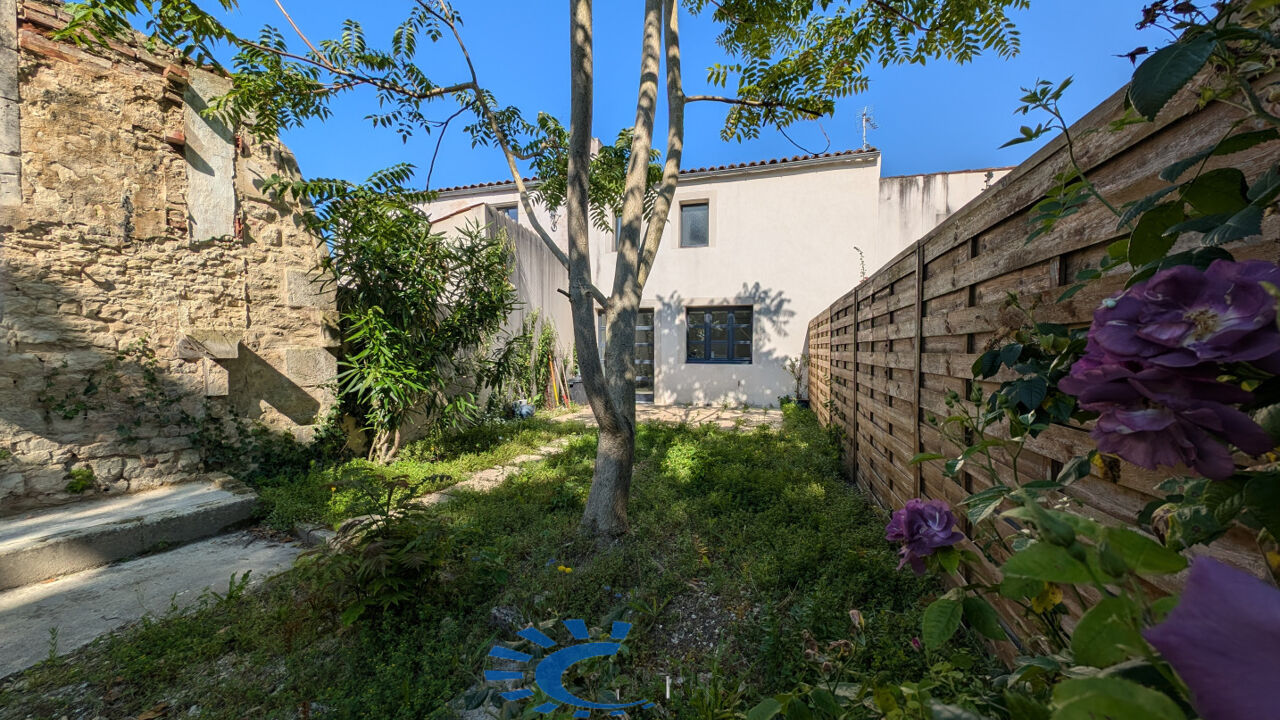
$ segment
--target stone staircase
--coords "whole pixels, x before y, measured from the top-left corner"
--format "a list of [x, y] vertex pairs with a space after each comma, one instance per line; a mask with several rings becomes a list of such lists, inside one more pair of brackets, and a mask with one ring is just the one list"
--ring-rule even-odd
[[166, 486], [159, 489], [26, 512], [0, 519], [0, 678], [23, 669], [50, 655], [67, 653], [102, 635], [150, 614], [159, 615], [195, 601], [207, 587], [224, 592], [232, 576], [251, 571], [251, 579], [259, 580], [288, 568], [301, 550], [295, 543], [272, 542], [246, 532], [223, 533], [250, 520], [256, 500], [255, 492], [227, 476], [215, 476], [202, 480]]

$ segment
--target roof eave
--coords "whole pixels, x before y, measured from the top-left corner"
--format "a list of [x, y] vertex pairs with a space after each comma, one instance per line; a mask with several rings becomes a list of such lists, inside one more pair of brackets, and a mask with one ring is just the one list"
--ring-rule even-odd
[[[721, 179], [816, 168], [824, 166], [851, 165], [865, 165], [874, 163], [880, 156], [880, 151], [873, 148], [796, 159], [786, 158], [769, 161], [762, 161], [727, 167], [701, 168], [680, 171], [680, 182], [695, 182], [713, 179]], [[452, 199], [499, 193], [506, 194], [515, 192], [514, 181], [497, 182], [440, 190], [437, 199]], [[536, 179], [525, 179], [526, 186], [531, 190], [536, 188], [540, 182]]]
[[873, 163], [880, 155], [879, 150], [858, 151], [837, 155], [751, 164], [734, 167], [684, 171], [680, 172], [681, 182], [766, 174], [831, 165], [864, 165]]

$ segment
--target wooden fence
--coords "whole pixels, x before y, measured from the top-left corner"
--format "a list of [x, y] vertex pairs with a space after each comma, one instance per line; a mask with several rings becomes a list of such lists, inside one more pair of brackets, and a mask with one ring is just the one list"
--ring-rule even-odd
[[[1054, 184], [1054, 176], [1068, 166], [1067, 147], [1061, 138], [1039, 152], [811, 320], [808, 331], [810, 401], [823, 423], [839, 427], [850, 476], [883, 504], [895, 509], [917, 495], [944, 499], [954, 504], [991, 484], [983, 475], [963, 472], [958, 479], [944, 477], [939, 461], [914, 466], [908, 461], [919, 452], [957, 453], [926, 420], [929, 414], [948, 416], [944, 401], [948, 389], [967, 396], [973, 382], [971, 364], [986, 349], [996, 345], [1021, 322], [1004, 304], [1008, 293], [1016, 293], [1025, 305], [1037, 304], [1036, 320], [1086, 327], [1100, 301], [1121, 289], [1126, 273], [1108, 275], [1064, 302], [1056, 301], [1082, 268], [1097, 265], [1108, 244], [1120, 237], [1115, 216], [1096, 200], [1059, 222], [1051, 234], [1027, 243], [1029, 211]], [[1191, 95], [1175, 98], [1155, 122], [1109, 131], [1108, 123], [1123, 116], [1123, 90], [1104, 102], [1073, 127], [1076, 158], [1105, 197], [1118, 207], [1166, 185], [1157, 175], [1165, 166], [1214, 143], [1240, 116], [1237, 110], [1219, 103], [1200, 110]], [[1132, 522], [1164, 475], [1123, 464], [1116, 482], [1090, 475], [1067, 489], [1088, 515], [1105, 522]], [[1055, 477], [1064, 463], [1094, 447], [1085, 428], [1054, 426], [1028, 444], [1019, 461], [1021, 478]], [[1269, 213], [1262, 235], [1228, 247], [1238, 259], [1280, 259], [1280, 221]], [[1242, 530], [1214, 547], [1214, 554], [1262, 575], [1265, 571], [1255, 541]], [[1280, 156], [1280, 142], [1271, 142], [1225, 158], [1252, 180]], [[1010, 377], [1007, 370], [983, 385], [988, 392]], [[1196, 244], [1185, 236], [1175, 251]], [[1217, 157], [1206, 169], [1224, 165]]]

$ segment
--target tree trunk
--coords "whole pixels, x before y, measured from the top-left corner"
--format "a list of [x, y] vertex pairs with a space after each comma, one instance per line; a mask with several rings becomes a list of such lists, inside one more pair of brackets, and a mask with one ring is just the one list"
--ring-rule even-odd
[[624, 430], [610, 430], [600, 429], [592, 484], [581, 524], [583, 530], [598, 538], [610, 538], [625, 534], [628, 529], [627, 509], [633, 466], [635, 443], [634, 425]]
[[[600, 358], [596, 334], [595, 306], [590, 291], [588, 178], [590, 167], [590, 143], [592, 134], [593, 72], [592, 0], [570, 0], [570, 26], [571, 104], [566, 196], [566, 227], [569, 241], [568, 254], [570, 294], [575, 342], [585, 390], [599, 429], [600, 438], [595, 472], [582, 529], [596, 535], [616, 535], [626, 532], [625, 504], [633, 453], [632, 425], [621, 416]], [[622, 515], [614, 512], [621, 497]]]
[[646, 0], [639, 89], [630, 163], [627, 173], [618, 256], [610, 301], [604, 315], [606, 332], [603, 362], [609, 417], [596, 416], [600, 430], [593, 482], [582, 521], [583, 530], [598, 536], [619, 536], [628, 530], [627, 511], [635, 447], [635, 374], [634, 367], [636, 319], [643, 287], [638, 281], [643, 206], [655, 113], [662, 44], [663, 0]]

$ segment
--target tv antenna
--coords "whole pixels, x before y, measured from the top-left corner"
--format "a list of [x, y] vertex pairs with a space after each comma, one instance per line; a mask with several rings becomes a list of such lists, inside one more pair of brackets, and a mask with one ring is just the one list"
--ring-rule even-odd
[[864, 106], [861, 114], [862, 136], [862, 150], [869, 150], [870, 148], [867, 137], [868, 129], [875, 130], [880, 129], [874, 119], [871, 106]]

